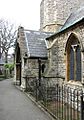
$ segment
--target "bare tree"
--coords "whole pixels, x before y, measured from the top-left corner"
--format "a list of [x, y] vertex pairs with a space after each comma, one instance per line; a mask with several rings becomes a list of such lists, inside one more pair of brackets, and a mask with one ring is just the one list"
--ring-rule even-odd
[[16, 31], [14, 25], [15, 24], [10, 24], [9, 22], [2, 19], [0, 21], [0, 59], [2, 56], [4, 52], [5, 54], [5, 61], [7, 64], [8, 60], [7, 58], [8, 54], [9, 48], [14, 47], [14, 45], [16, 37]]

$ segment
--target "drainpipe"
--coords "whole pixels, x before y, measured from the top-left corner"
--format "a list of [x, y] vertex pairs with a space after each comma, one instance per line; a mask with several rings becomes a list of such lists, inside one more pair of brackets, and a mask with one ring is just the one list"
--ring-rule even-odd
[[38, 82], [39, 82], [37, 87], [38, 91], [38, 100], [42, 99], [41, 98], [41, 59], [38, 59], [38, 69], [39, 67], [38, 76]]
[[39, 86], [41, 86], [41, 59], [38, 59], [38, 63], [39, 71], [38, 76], [39, 82]]

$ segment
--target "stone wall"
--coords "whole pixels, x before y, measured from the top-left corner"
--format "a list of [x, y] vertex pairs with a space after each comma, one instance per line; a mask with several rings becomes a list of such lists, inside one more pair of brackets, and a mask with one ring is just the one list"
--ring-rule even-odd
[[[83, 35], [84, 31], [84, 25], [79, 25], [81, 26], [75, 26], [72, 28], [70, 28], [65, 32], [58, 34], [57, 34], [52, 38], [47, 41], [48, 42], [49, 52], [48, 50], [49, 60], [50, 58], [49, 63], [49, 68], [46, 75], [49, 77], [54, 77], [56, 76], [60, 79], [58, 80], [63, 80], [65, 77], [65, 79], [67, 83], [66, 74], [66, 66], [67, 68], [66, 60], [66, 56], [65, 52], [66, 44], [68, 39], [72, 32], [73, 33], [77, 36], [77, 37], [80, 42], [81, 47], [81, 51], [82, 50], [84, 46], [84, 33]], [[84, 82], [84, 53], [82, 52], [81, 52], [81, 56], [82, 62], [81, 60], [82, 66], [82, 82]], [[52, 41], [52, 45], [51, 42], [48, 41]], [[50, 42], [50, 46], [49, 44]]]
[[28, 75], [28, 76], [33, 77], [38, 77], [39, 66], [38, 65], [38, 59], [28, 59], [28, 66], [27, 64], [28, 68], [28, 72], [29, 70]]
[[40, 5], [40, 28], [41, 30], [54, 32], [58, 31], [65, 22], [67, 18], [68, 18], [70, 14], [79, 8], [81, 7], [79, 6], [84, 6], [84, 1], [82, 0], [73, 0], [75, 1], [71, 0], [42, 0], [41, 4]]
[[21, 56], [25, 56], [24, 55], [27, 50], [27, 48], [25, 40], [24, 28], [23, 27], [19, 27], [18, 30], [18, 36], [17, 41], [19, 44], [21, 55]]
[[[25, 89], [26, 87], [26, 85], [28, 89], [31, 85], [32, 88], [32, 83], [35, 84], [33, 83], [37, 84], [35, 83], [36, 81], [34, 80], [39, 80], [39, 64], [38, 59], [27, 59], [27, 64], [26, 62], [25, 67], [23, 64], [22, 66], [24, 66], [22, 71], [23, 71], [22, 78], [23, 78], [22, 81], [21, 87]], [[46, 60], [41, 60], [41, 67], [43, 63], [44, 64], [46, 65]], [[41, 76], [43, 76], [42, 72], [41, 71]], [[26, 83], [26, 76], [27, 78], [27, 84]]]
[[[23, 74], [24, 74], [24, 58], [23, 58], [25, 54], [25, 52], [27, 52], [27, 47], [26, 47], [26, 43], [25, 43], [25, 34], [24, 34], [24, 28], [23, 27], [20, 27], [18, 28], [18, 33], [17, 33], [17, 42], [19, 44], [19, 48], [20, 48], [20, 55], [17, 55], [17, 53], [16, 53], [16, 55], [15, 55], [15, 64], [18, 64], [16, 63], [17, 61], [16, 60], [16, 58], [19, 59], [19, 56], [21, 56], [21, 61], [18, 61], [21, 62], [21, 87], [25, 89], [25, 79], [23, 78]], [[15, 67], [15, 75], [14, 75], [14, 82], [16, 82], [17, 83], [17, 78], [16, 75], [17, 75], [17, 70], [16, 70], [16, 67], [17, 65]], [[19, 80], [20, 83], [20, 80]], [[17, 52], [17, 51], [16, 52]], [[17, 56], [16, 55], [17, 55]], [[20, 69], [19, 70], [20, 70]], [[20, 79], [20, 78], [19, 78]]]
[[[28, 77], [34, 77], [38, 78], [39, 72], [39, 64], [38, 59], [29, 59], [28, 58], [27, 63], [24, 67], [27, 67], [26, 74]], [[47, 62], [46, 64], [46, 60], [41, 60], [41, 67], [43, 63], [44, 64], [45, 64], [46, 67]], [[41, 75], [43, 75], [42, 72]], [[45, 68], [45, 69], [46, 69], [47, 68]]]

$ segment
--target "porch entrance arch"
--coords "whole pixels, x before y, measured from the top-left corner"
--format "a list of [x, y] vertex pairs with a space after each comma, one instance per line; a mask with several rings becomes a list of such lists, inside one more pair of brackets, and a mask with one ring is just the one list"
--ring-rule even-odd
[[21, 56], [19, 44], [17, 42], [16, 55], [16, 84], [22, 85], [21, 84]]
[[70, 80], [81, 81], [81, 56], [80, 43], [77, 37], [73, 34], [71, 34], [67, 42], [66, 47], [66, 62], [67, 64], [66, 68], [67, 72], [66, 70], [67, 75], [66, 75], [68, 82]]

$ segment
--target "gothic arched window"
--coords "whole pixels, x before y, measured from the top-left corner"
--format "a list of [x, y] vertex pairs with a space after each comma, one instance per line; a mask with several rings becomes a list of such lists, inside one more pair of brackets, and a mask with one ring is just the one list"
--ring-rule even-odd
[[81, 81], [81, 54], [80, 47], [80, 43], [76, 36], [73, 34], [71, 34], [67, 42], [66, 47], [66, 57], [67, 69], [66, 67], [67, 72], [66, 70], [67, 76], [67, 80], [70, 80]]

